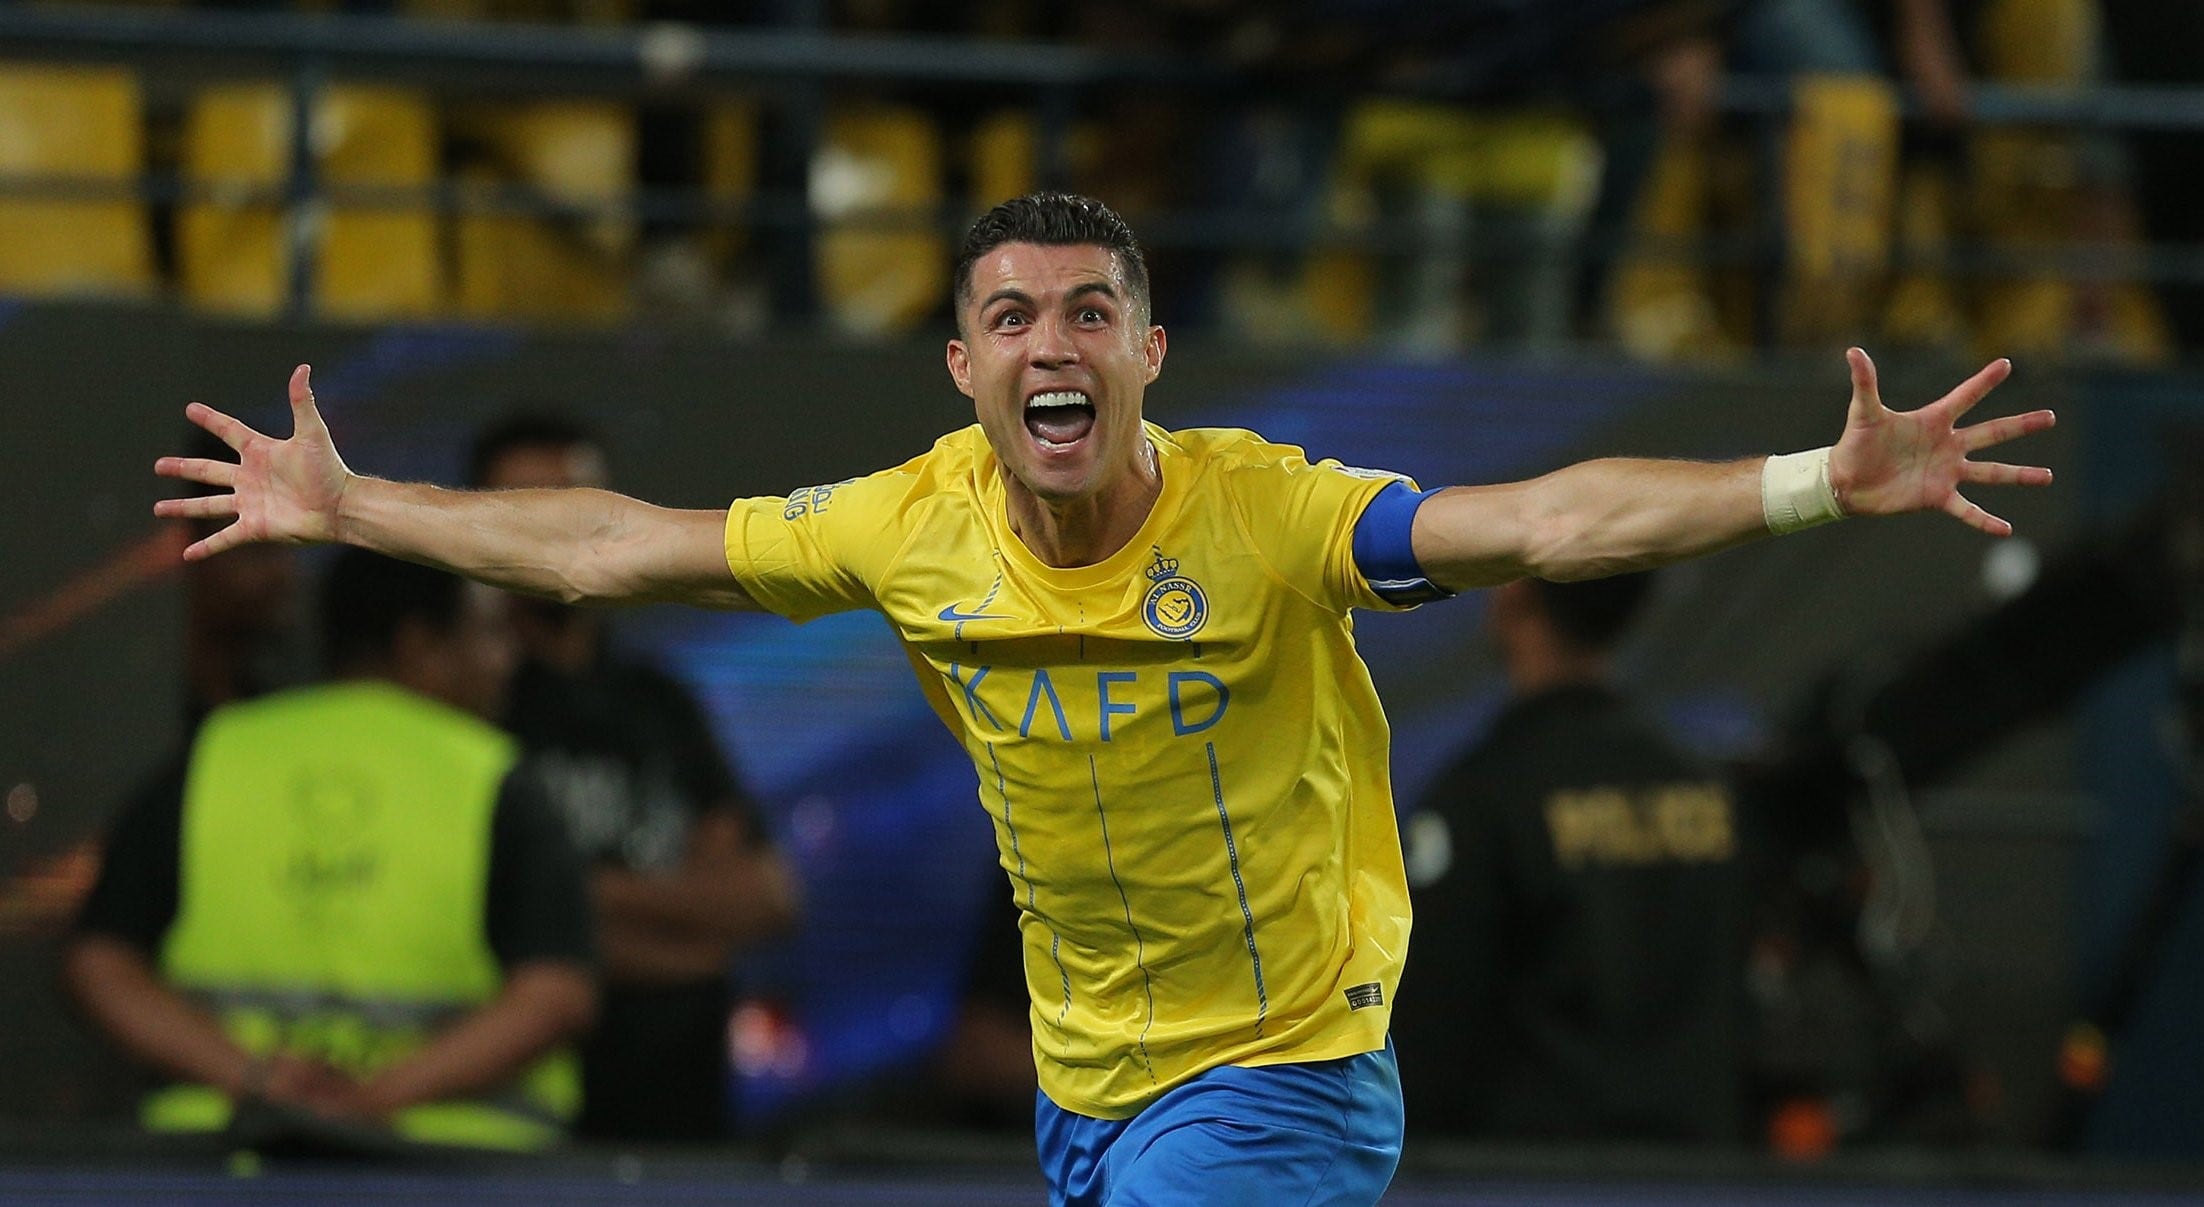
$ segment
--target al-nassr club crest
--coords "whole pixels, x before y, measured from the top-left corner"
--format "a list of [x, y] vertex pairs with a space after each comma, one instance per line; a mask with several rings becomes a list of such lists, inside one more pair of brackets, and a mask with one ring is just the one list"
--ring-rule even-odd
[[1180, 574], [1178, 559], [1165, 557], [1160, 549], [1152, 547], [1155, 562], [1145, 571], [1153, 584], [1145, 599], [1142, 610], [1144, 621], [1152, 631], [1168, 639], [1186, 639], [1199, 630], [1207, 619], [1208, 605], [1202, 588], [1191, 579]]

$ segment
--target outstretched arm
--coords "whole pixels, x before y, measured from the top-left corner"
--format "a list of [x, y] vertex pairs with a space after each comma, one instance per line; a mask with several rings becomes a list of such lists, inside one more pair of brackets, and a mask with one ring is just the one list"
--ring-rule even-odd
[[725, 512], [663, 509], [613, 492], [592, 489], [457, 491], [354, 475], [344, 464], [314, 403], [307, 366], [300, 365], [289, 380], [295, 431], [289, 439], [274, 439], [211, 407], [193, 402], [186, 415], [237, 451], [238, 462], [165, 456], [155, 463], [156, 474], [220, 487], [229, 493], [159, 501], [154, 512], [167, 518], [232, 519], [233, 523], [188, 547], [184, 557], [194, 561], [246, 543], [347, 543], [442, 568], [496, 586], [578, 603], [682, 602], [723, 609], [754, 606], [726, 566], [722, 536]]
[[[1881, 403], [1874, 367], [1863, 350], [1849, 350], [1853, 392], [1844, 433], [1833, 448], [1785, 458], [1716, 463], [1626, 459], [1589, 460], [1522, 483], [1445, 489], [1423, 503], [1415, 519], [1413, 548], [1429, 579], [1453, 591], [1486, 586], [1522, 577], [1571, 580], [1649, 568], [1714, 552], [1789, 527], [1782, 517], [1804, 490], [1809, 520], [1818, 495], [1830, 515], [1886, 515], [1938, 509], [1992, 536], [2009, 536], [2012, 526], [1959, 494], [1962, 484], [2046, 485], [2052, 480], [2049, 469], [1969, 460], [1972, 453], [2054, 425], [2054, 414], [2044, 409], [1959, 428], [1958, 421], [2011, 372], [2008, 360], [1994, 361], [1934, 403], [1910, 412], [1890, 411]], [[1785, 470], [1806, 476], [1794, 487]]]

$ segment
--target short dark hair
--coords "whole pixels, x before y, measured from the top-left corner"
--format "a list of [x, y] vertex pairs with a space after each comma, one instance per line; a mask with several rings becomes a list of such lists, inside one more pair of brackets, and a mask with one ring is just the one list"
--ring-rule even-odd
[[1531, 579], [1542, 609], [1562, 637], [1581, 650], [1605, 653], [1614, 647], [1635, 619], [1651, 590], [1654, 575], [1650, 572], [1639, 572], [1565, 583]]
[[467, 484], [479, 487], [487, 480], [488, 472], [499, 458], [514, 450], [533, 448], [568, 448], [583, 446], [602, 450], [605, 444], [597, 431], [579, 420], [557, 411], [539, 408], [512, 412], [490, 423], [479, 432], [470, 449], [467, 464]]
[[405, 621], [423, 620], [438, 632], [450, 632], [460, 622], [464, 582], [453, 574], [349, 546], [336, 554], [324, 578], [320, 619], [325, 667], [340, 674], [388, 656]]
[[1061, 192], [1038, 192], [998, 204], [973, 223], [963, 239], [953, 266], [953, 302], [959, 324], [974, 292], [970, 272], [979, 259], [997, 247], [1012, 243], [1028, 243], [1046, 246], [1094, 245], [1110, 249], [1120, 264], [1135, 307], [1144, 318], [1151, 314], [1149, 279], [1145, 259], [1131, 227], [1105, 204], [1092, 198]]

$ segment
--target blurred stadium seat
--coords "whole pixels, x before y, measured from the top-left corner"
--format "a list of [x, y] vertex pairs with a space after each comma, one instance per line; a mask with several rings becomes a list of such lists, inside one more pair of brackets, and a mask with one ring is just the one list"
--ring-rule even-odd
[[1898, 174], [1899, 102], [1894, 86], [1874, 76], [1804, 74], [1792, 81], [1793, 110], [1786, 153], [1783, 212], [1789, 250], [1782, 315], [1784, 339], [1803, 345], [1846, 339], [1868, 324], [1890, 262]]
[[[1433, 241], [1414, 255], [1320, 247], [1306, 258], [1297, 273], [1281, 281], [1244, 256], [1229, 271], [1226, 294], [1241, 327], [1341, 344], [1370, 338], [1381, 303], [1405, 325], [1389, 335], [1422, 348], [1453, 348], [1480, 327], [1506, 326], [1511, 338], [1551, 344], [1566, 338], [1571, 301], [1566, 249], [1590, 213], [1600, 154], [1583, 124], [1563, 114], [1537, 109], [1486, 109], [1396, 100], [1357, 103], [1345, 120], [1326, 205], [1331, 226], [1368, 236], [1413, 229]], [[1467, 240], [1474, 223], [1505, 224], [1522, 255], [1491, 281], [1471, 281]]]
[[615, 23], [635, 20], [638, 5], [632, 0], [399, 0], [398, 11], [408, 17], [477, 21], [496, 20], [545, 22]]
[[[2127, 194], [2122, 153], [2105, 136], [2043, 126], [2011, 125], [1984, 128], [1971, 136], [1972, 209], [1984, 242], [1994, 251], [2037, 253], [2077, 239], [2134, 244], [2136, 221]], [[2066, 355], [2075, 344], [2126, 362], [2162, 363], [2172, 356], [2172, 337], [2155, 299], [2135, 279], [2082, 280], [2053, 266], [1990, 278], [1981, 290], [1977, 337], [1986, 354]], [[2097, 6], [2092, 0], [1987, 0], [1975, 13], [1984, 76], [2011, 83], [2080, 90], [2100, 82], [2105, 55]]]
[[[629, 312], [629, 277], [638, 229], [629, 207], [633, 195], [637, 149], [636, 117], [629, 105], [609, 101], [563, 100], [474, 105], [454, 114], [454, 132], [469, 149], [459, 170], [465, 204], [454, 225], [458, 310], [469, 317], [512, 317], [585, 322], [615, 321]], [[514, 201], [546, 212], [515, 212]]]
[[1024, 110], [1006, 109], [989, 114], [975, 123], [968, 146], [971, 201], [975, 207], [989, 206], [1033, 191], [1038, 179], [1037, 166], [1041, 143], [1033, 115]]
[[909, 107], [868, 104], [840, 107], [829, 116], [810, 173], [810, 205], [822, 224], [817, 246], [817, 280], [821, 299], [833, 327], [853, 334], [876, 335], [908, 330], [937, 310], [948, 290], [950, 247], [933, 224], [944, 197], [945, 158], [941, 133], [927, 114]]
[[1735, 358], [1742, 351], [1743, 338], [1729, 327], [1717, 302], [1710, 267], [1687, 247], [1702, 235], [1720, 185], [1735, 176], [1722, 161], [1724, 150], [1707, 137], [1664, 137], [1656, 150], [1646, 181], [1634, 202], [1628, 225], [1630, 249], [1618, 262], [1605, 299], [1606, 323], [1616, 340], [1633, 355], [1654, 360], [1687, 359], [1718, 361]]
[[148, 295], [155, 286], [146, 207], [135, 192], [146, 161], [140, 86], [133, 71], [123, 68], [0, 64], [0, 176], [20, 181], [39, 178], [116, 191], [112, 198], [0, 196], [0, 289], [34, 294]]
[[213, 88], [192, 99], [185, 120], [183, 155], [190, 194], [178, 217], [178, 266], [183, 295], [196, 305], [224, 312], [268, 315], [282, 310], [288, 298], [291, 263], [290, 221], [309, 221], [313, 264], [312, 308], [323, 315], [346, 318], [421, 317], [440, 311], [445, 297], [435, 218], [419, 195], [391, 197], [387, 202], [345, 201], [343, 188], [426, 190], [436, 179], [438, 152], [434, 112], [426, 97], [408, 90], [346, 86], [330, 88], [317, 104], [310, 139], [318, 179], [339, 196], [309, 216], [293, 213], [280, 195], [290, 175], [293, 101], [289, 90], [277, 84], [244, 84]]
[[[704, 186], [708, 201], [715, 206], [733, 206], [752, 200], [757, 192], [761, 160], [761, 106], [754, 97], [718, 99], [706, 108], [702, 133]], [[713, 250], [723, 258], [741, 253], [747, 240], [747, 232], [740, 223], [722, 220], [711, 223]]]
[[1958, 349], [1966, 346], [1970, 325], [1952, 274], [1935, 261], [1952, 254], [1957, 219], [1958, 185], [1951, 164], [1934, 161], [1901, 165], [1892, 249], [1900, 262], [1885, 299], [1880, 327], [1888, 340], [1902, 347]]
[[[1028, 109], [1004, 109], [993, 112], [975, 123], [966, 142], [966, 166], [970, 206], [975, 214], [1002, 202], [1042, 188], [1043, 137], [1037, 117]], [[1099, 121], [1074, 122], [1064, 133], [1061, 166], [1074, 191], [1111, 192], [1104, 162], [1104, 128]]]

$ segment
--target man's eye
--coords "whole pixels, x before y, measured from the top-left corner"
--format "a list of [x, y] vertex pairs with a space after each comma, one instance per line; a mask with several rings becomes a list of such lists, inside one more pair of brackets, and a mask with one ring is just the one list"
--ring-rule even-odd
[[1015, 312], [1006, 312], [996, 320], [996, 326], [1022, 326], [1024, 322], [1023, 316]]
[[1080, 322], [1100, 322], [1105, 321], [1106, 317], [1102, 311], [1093, 307], [1082, 308], [1079, 314]]

